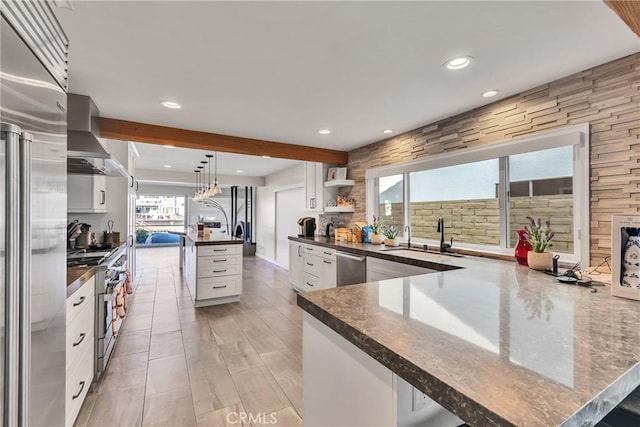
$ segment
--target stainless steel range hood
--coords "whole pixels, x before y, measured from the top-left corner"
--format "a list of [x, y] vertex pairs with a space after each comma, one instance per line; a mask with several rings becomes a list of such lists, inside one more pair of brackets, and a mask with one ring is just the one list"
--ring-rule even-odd
[[117, 159], [110, 154], [98, 138], [99, 134], [99, 127], [98, 123], [99, 111], [91, 97], [68, 93], [67, 101], [67, 174], [102, 175], [128, 177], [128, 172]]

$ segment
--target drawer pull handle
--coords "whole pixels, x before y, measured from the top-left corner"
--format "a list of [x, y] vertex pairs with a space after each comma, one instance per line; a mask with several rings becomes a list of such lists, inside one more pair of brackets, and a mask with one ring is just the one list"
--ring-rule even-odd
[[225, 252], [228, 250], [226, 249], [215, 249], [212, 251], [217, 252]]
[[79, 391], [74, 395], [72, 396], [72, 400], [74, 400], [76, 399], [81, 395], [85, 385], [85, 381], [82, 381], [79, 383], [80, 387]]
[[222, 285], [224, 286], [213, 286], [213, 289], [220, 289], [227, 288], [227, 285]]
[[309, 266], [313, 266], [314, 264], [306, 262], [308, 263], [305, 263]]
[[227, 269], [222, 269], [224, 270], [213, 270], [213, 273], [218, 273], [227, 272]]
[[81, 333], [77, 342], [73, 343], [73, 347], [75, 347], [81, 344], [84, 339], [85, 339], [86, 335], [85, 333]]
[[78, 302], [74, 303], [73, 304], [74, 307], [81, 305], [85, 300], [86, 298], [85, 296], [81, 296]]
[[322, 252], [326, 255], [330, 255], [328, 256], [334, 255], [330, 252]]
[[309, 286], [313, 287], [314, 285], [308, 282], [308, 281], [305, 283]]
[[332, 264], [332, 262], [330, 261], [324, 260], [323, 262], [326, 264]]
[[226, 262], [227, 260], [228, 259], [223, 259], [221, 260], [213, 260], [214, 263], [219, 262]]

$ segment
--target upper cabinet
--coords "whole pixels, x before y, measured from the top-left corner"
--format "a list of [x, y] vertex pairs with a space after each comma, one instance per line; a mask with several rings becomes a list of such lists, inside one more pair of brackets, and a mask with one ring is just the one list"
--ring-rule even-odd
[[324, 166], [322, 163], [314, 162], [305, 162], [305, 207], [308, 212], [323, 212], [324, 204]]
[[68, 175], [67, 186], [68, 190], [67, 205], [67, 213], [102, 213], [107, 212], [107, 181], [105, 176], [101, 175], [73, 175]]

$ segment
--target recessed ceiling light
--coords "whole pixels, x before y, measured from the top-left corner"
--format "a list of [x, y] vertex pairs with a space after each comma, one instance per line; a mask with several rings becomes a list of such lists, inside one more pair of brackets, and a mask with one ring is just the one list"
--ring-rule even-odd
[[393, 132], [393, 130], [389, 129], [387, 129], [382, 132], [385, 134], [389, 134]]
[[162, 100], [161, 105], [167, 108], [174, 109], [179, 109], [183, 107], [179, 104], [175, 102], [171, 101], [163, 101]]
[[176, 147], [173, 145], [164, 145], [165, 149], [166, 148], [172, 149]]
[[495, 96], [500, 92], [497, 90], [489, 90], [481, 94], [481, 96], [487, 98]]
[[173, 166], [169, 165], [163, 165], [164, 168], [170, 168]]
[[263, 155], [262, 158], [269, 158], [271, 157], [267, 155]]
[[239, 174], [243, 173], [243, 170], [238, 170], [235, 172]]
[[445, 65], [447, 69], [452, 70], [458, 70], [466, 67], [472, 62], [473, 58], [474, 57], [468, 56], [463, 56], [461, 57], [457, 57], [447, 61], [444, 65]]
[[318, 133], [324, 135], [330, 134], [331, 132], [330, 130], [326, 129], [325, 129], [318, 130]]

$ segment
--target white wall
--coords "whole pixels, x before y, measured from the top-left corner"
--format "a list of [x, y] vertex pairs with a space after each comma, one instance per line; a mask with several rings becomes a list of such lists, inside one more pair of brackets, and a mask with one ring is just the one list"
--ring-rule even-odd
[[[295, 223], [298, 217], [307, 215], [305, 209], [304, 191], [297, 191], [288, 194], [293, 197], [280, 198], [287, 201], [276, 204], [276, 193], [297, 189], [304, 189], [304, 162], [300, 163], [292, 167], [265, 177], [265, 187], [259, 187], [257, 192], [256, 239], [256, 254], [263, 258], [288, 268], [288, 260], [284, 256], [278, 257], [280, 262], [276, 262], [276, 240], [286, 240], [288, 235], [293, 233], [289, 230], [283, 230], [280, 234], [276, 229], [276, 216], [283, 215]], [[278, 237], [276, 233], [283, 235]]]

